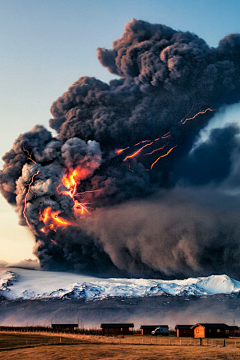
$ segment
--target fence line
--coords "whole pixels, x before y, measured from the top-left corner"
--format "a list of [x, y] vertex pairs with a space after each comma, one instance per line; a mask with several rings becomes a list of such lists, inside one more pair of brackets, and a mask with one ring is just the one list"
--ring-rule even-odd
[[0, 332], [9, 332], [32, 333], [36, 334], [60, 336], [71, 337], [78, 339], [99, 343], [125, 344], [136, 345], [147, 345], [170, 346], [207, 346], [236, 348], [240, 348], [240, 338], [221, 338], [216, 339], [206, 338], [200, 340], [199, 338], [189, 338], [170, 336], [156, 336], [154, 337], [150, 335], [122, 335], [110, 336], [101, 334], [101, 330], [93, 329], [90, 330], [86, 329], [80, 329], [72, 331], [56, 331], [49, 327], [10, 327], [0, 326]]

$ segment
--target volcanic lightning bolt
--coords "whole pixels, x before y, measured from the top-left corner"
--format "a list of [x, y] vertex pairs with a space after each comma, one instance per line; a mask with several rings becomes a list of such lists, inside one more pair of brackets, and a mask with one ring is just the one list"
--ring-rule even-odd
[[30, 192], [34, 195], [36, 195], [31, 191], [31, 187], [34, 181], [34, 179], [40, 172], [39, 170], [35, 172], [32, 176], [31, 180], [29, 184], [26, 184], [26, 185], [28, 188], [25, 196], [24, 199], [23, 215], [29, 228], [30, 228], [30, 224], [28, 220], [26, 212], [27, 208], [27, 199]]
[[[171, 135], [171, 130], [169, 130], [169, 131], [160, 137], [157, 138], [153, 140], [144, 140], [139, 142], [132, 146], [134, 146], [134, 147], [138, 146], [142, 144], [145, 144], [137, 150], [131, 154], [126, 156], [123, 160], [124, 162], [130, 159], [134, 158], [140, 154], [143, 150], [145, 148], [148, 146], [152, 146], [156, 141], [168, 139]], [[206, 114], [208, 112], [218, 111], [209, 107], [207, 109], [200, 111], [193, 116], [188, 118], [184, 117], [180, 122], [181, 126], [182, 125], [186, 124], [186, 122], [194, 119], [200, 115]], [[163, 158], [169, 155], [177, 145], [175, 145], [170, 148], [166, 153], [160, 156], [151, 164], [150, 169], [146, 169], [143, 171], [148, 171], [153, 169], [154, 165], [162, 158]], [[169, 143], [166, 144], [158, 148], [152, 150], [151, 152], [144, 154], [144, 156], [150, 155], [154, 154], [154, 153], [164, 149], [165, 147], [169, 145]], [[115, 154], [119, 155], [123, 152], [131, 148], [131, 146], [121, 149], [115, 150]], [[133, 171], [130, 165], [131, 164], [128, 164], [130, 172], [131, 171]]]
[[167, 153], [160, 156], [153, 162], [150, 168], [152, 170], [153, 167], [160, 159], [165, 157], [169, 155], [173, 150], [173, 149], [177, 147], [177, 145], [176, 145], [169, 150], [168, 151]]
[[58, 216], [60, 212], [61, 211], [53, 211], [51, 207], [50, 206], [46, 208], [45, 208], [42, 214], [40, 214], [40, 220], [43, 221], [43, 222], [45, 226], [42, 229], [41, 227], [41, 232], [46, 233], [46, 235], [49, 231], [49, 229], [56, 231], [57, 226], [62, 226], [71, 225], [71, 222], [68, 221]]
[[81, 177], [81, 172], [75, 169], [69, 175], [65, 175], [62, 180], [62, 184], [65, 185], [63, 186], [69, 190], [62, 192], [68, 195], [73, 199], [74, 203], [74, 210], [80, 209], [81, 214], [84, 214], [86, 211], [88, 214], [88, 211], [86, 207], [86, 204], [81, 203], [75, 199], [76, 195], [81, 195], [77, 193], [77, 182]]
[[[77, 193], [77, 189], [78, 181], [81, 177], [81, 171], [74, 169], [69, 174], [65, 174], [62, 179], [60, 183], [56, 189], [56, 192], [66, 195], [72, 198], [74, 202], [73, 210], [75, 215], [79, 212], [82, 216], [85, 212], [89, 213], [86, 207], [86, 204], [82, 203], [75, 199], [75, 196], [82, 195]], [[50, 230], [56, 231], [57, 227], [62, 227], [70, 225], [74, 225], [73, 221], [66, 220], [59, 216], [60, 211], [55, 211], [49, 206], [44, 209], [44, 210], [40, 215], [40, 220], [44, 223], [44, 227], [42, 227], [40, 231], [47, 234]]]
[[194, 119], [198, 116], [202, 114], [204, 114], [209, 111], [211, 112], [216, 111], [217, 111], [216, 109], [208, 108], [204, 110], [199, 112], [192, 117], [188, 118], [183, 118], [180, 122], [184, 125], [186, 122]]
[[23, 150], [23, 153], [27, 155], [28, 160], [32, 161], [35, 165], [36, 163], [37, 162], [33, 160], [28, 150], [26, 150], [23, 146], [22, 152]]
[[125, 161], [126, 161], [126, 160], [134, 157], [138, 155], [144, 148], [153, 144], [153, 140], [152, 142], [143, 146], [132, 154], [127, 156], [122, 160]]

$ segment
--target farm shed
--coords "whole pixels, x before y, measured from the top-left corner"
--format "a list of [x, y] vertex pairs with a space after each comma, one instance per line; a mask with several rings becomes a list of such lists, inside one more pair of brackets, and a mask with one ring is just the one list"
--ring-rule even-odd
[[152, 331], [159, 327], [167, 328], [168, 330], [168, 325], [143, 325], [140, 327], [141, 331], [141, 335], [147, 335], [151, 334]]
[[78, 324], [52, 324], [52, 329], [56, 331], [72, 331], [77, 328], [78, 328]]
[[104, 335], [127, 335], [131, 334], [132, 336], [133, 332], [134, 324], [132, 323], [102, 323], [101, 326], [103, 334]]
[[193, 325], [176, 325], [175, 328], [176, 332], [176, 336], [179, 337], [192, 337], [194, 336], [194, 332]]
[[194, 338], [228, 338], [229, 336], [229, 326], [223, 323], [199, 323], [194, 325], [193, 324], [192, 328], [194, 331]]

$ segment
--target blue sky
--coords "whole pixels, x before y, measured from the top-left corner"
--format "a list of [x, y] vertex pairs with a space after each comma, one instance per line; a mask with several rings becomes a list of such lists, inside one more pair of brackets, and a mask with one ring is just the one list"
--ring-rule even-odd
[[[0, 119], [1, 123], [0, 142], [0, 152], [1, 156], [10, 149], [15, 138], [21, 133], [29, 130], [36, 124], [48, 125], [51, 104], [56, 99], [75, 81], [82, 76], [94, 76], [107, 82], [113, 77], [106, 69], [101, 66], [96, 57], [96, 47], [103, 47], [110, 48], [113, 41], [121, 36], [124, 30], [124, 24], [134, 18], [148, 21], [154, 23], [161, 23], [179, 30], [194, 32], [201, 37], [211, 46], [217, 46], [219, 41], [225, 36], [231, 33], [240, 32], [239, 16], [240, 12], [240, 2], [236, 0], [155, 0], [83, 0], [0, 0], [0, 21], [1, 25], [0, 44], [0, 56], [1, 60], [0, 75]], [[33, 237], [28, 230], [17, 225], [17, 215], [12, 207], [7, 204], [1, 196], [0, 201], [0, 260], [15, 261], [30, 257], [34, 243]], [[236, 105], [233, 110], [235, 119], [240, 115], [240, 109]], [[224, 118], [232, 116], [230, 111]]]

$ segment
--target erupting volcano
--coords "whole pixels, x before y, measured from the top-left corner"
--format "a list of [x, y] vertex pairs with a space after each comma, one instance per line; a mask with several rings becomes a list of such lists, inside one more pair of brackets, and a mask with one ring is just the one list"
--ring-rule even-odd
[[1, 192], [8, 202], [16, 206], [20, 225], [27, 226], [35, 234], [36, 242], [34, 253], [38, 256], [42, 269], [73, 270], [83, 273], [105, 276], [118, 276], [179, 278], [189, 276], [203, 276], [226, 273], [234, 277], [239, 275], [240, 236], [239, 213], [240, 208], [239, 191], [240, 165], [238, 160], [240, 151], [239, 126], [235, 124], [213, 129], [206, 140], [201, 139], [201, 131], [207, 127], [210, 120], [229, 105], [240, 101], [240, 34], [232, 34], [221, 40], [217, 48], [211, 48], [194, 33], [177, 31], [166, 26], [133, 20], [126, 25], [123, 37], [113, 42], [113, 49], [98, 48], [98, 58], [101, 64], [118, 77], [107, 84], [94, 78], [81, 77], [51, 107], [50, 127], [58, 133], [54, 136], [42, 126], [38, 125], [28, 132], [20, 135], [3, 158], [5, 163], [0, 175]]

